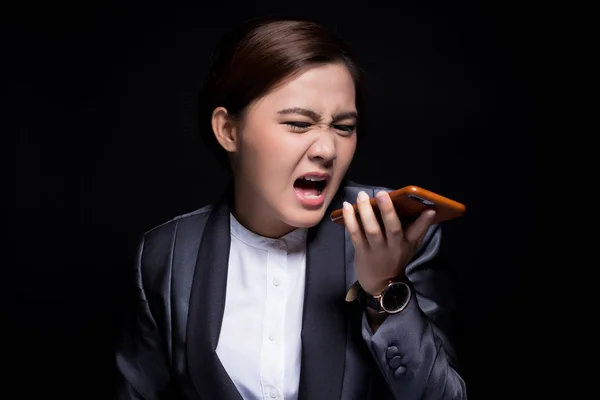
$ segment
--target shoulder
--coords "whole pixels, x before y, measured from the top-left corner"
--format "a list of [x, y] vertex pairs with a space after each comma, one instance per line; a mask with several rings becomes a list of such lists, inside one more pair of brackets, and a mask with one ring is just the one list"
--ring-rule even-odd
[[[144, 284], [144, 290], [148, 293], [160, 293], [163, 289], [162, 284], [169, 281], [173, 274], [174, 264], [179, 265], [191, 255], [195, 255], [199, 246], [202, 235], [213, 206], [207, 205], [194, 211], [176, 216], [144, 232], [139, 243], [137, 260], [135, 264], [136, 273]], [[184, 262], [185, 267], [195, 264]], [[193, 268], [186, 272], [193, 274]]]
[[170, 249], [174, 244], [176, 237], [193, 233], [197, 234], [201, 233], [212, 210], [213, 205], [209, 204], [193, 211], [184, 214], [178, 215], [148, 230], [143, 233], [143, 241], [145, 249]]

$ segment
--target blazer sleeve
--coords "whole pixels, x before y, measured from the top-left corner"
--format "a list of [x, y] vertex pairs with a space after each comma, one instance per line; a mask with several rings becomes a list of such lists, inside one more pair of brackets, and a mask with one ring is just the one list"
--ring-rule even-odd
[[126, 304], [123, 310], [122, 330], [117, 340], [116, 359], [117, 376], [116, 381], [116, 400], [159, 400], [165, 398], [168, 389], [170, 378], [170, 373], [163, 341], [151, 312], [143, 285], [142, 278], [142, 258], [144, 250], [144, 238], [142, 238], [137, 253], [133, 283], [128, 291]]
[[412, 290], [411, 298], [406, 308], [398, 314], [389, 315], [374, 335], [364, 312], [362, 318], [362, 335], [395, 399], [403, 399], [458, 400], [467, 398], [465, 382], [457, 371], [453, 348], [447, 335], [449, 315], [445, 312], [441, 294], [444, 281], [440, 276], [445, 272], [438, 258], [441, 238], [441, 225], [433, 225], [429, 230], [418, 253], [406, 269], [406, 280]]

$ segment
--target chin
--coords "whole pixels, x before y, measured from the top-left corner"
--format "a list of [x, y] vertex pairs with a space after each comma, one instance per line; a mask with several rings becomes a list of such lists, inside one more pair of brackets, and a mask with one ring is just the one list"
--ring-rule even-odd
[[311, 228], [317, 225], [321, 222], [325, 215], [327, 208], [325, 204], [317, 209], [306, 209], [299, 207], [292, 209], [285, 210], [282, 220], [288, 225], [293, 227], [300, 228]]
[[311, 228], [318, 225], [321, 221], [323, 217], [323, 215], [318, 216], [320, 217], [310, 217], [298, 218], [290, 222], [293, 222], [289, 225], [292, 226], [299, 228]]
[[280, 213], [280, 220], [290, 227], [299, 228], [312, 228], [320, 223], [324, 215], [324, 209], [313, 210], [291, 209], [289, 208]]

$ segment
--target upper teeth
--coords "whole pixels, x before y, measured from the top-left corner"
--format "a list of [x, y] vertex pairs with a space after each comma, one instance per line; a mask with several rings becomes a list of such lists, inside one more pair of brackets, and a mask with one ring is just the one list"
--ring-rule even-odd
[[311, 176], [307, 176], [302, 178], [310, 181], [323, 181], [327, 179], [324, 177]]

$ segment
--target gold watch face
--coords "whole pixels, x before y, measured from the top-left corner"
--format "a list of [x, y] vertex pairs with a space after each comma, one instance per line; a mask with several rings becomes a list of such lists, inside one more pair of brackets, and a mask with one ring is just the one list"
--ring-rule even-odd
[[381, 305], [384, 310], [388, 313], [397, 313], [403, 310], [407, 306], [410, 299], [411, 293], [409, 286], [403, 282], [393, 282], [387, 289], [381, 298]]

